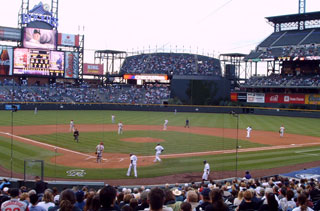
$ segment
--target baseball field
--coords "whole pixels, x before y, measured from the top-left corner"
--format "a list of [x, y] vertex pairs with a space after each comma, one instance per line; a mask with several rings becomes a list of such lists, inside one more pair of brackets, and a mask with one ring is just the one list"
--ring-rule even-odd
[[[12, 171], [15, 177], [22, 177], [24, 170], [24, 160], [44, 160], [44, 174], [46, 178], [88, 180], [125, 181], [127, 168], [129, 164], [129, 154], [134, 152], [138, 157], [138, 180], [131, 177], [130, 184], [141, 183], [148, 180], [158, 183], [170, 182], [168, 178], [177, 181], [200, 181], [203, 168], [202, 160], [206, 160], [211, 164], [212, 179], [240, 176], [242, 171], [264, 171], [265, 175], [272, 174], [273, 169], [281, 169], [285, 172], [289, 170], [318, 164], [320, 152], [320, 119], [314, 118], [300, 118], [243, 114], [236, 117], [229, 114], [194, 113], [172, 112], [159, 112], [91, 110], [66, 110], [40, 111], [36, 114], [32, 111], [19, 111], [13, 113], [9, 111], [0, 111], [0, 142], [1, 176], [8, 176]], [[105, 145], [102, 163], [96, 163], [95, 152], [96, 145], [102, 141]], [[154, 148], [159, 142], [165, 149], [161, 156], [162, 163], [153, 163], [155, 152]], [[70, 120], [74, 121], [75, 127], [80, 131], [79, 143], [75, 142], [69, 126]], [[117, 124], [121, 120], [123, 124], [123, 134], [117, 135]], [[285, 128], [285, 136], [280, 138], [278, 129], [283, 124]], [[246, 129], [249, 125], [253, 128], [250, 139], [246, 138]], [[163, 123], [166, 118], [169, 122], [167, 130], [163, 131]], [[81, 171], [82, 175], [68, 175], [69, 171]], [[187, 118], [190, 122], [190, 128], [183, 127]], [[111, 114], [115, 115], [116, 124], [111, 123]]]

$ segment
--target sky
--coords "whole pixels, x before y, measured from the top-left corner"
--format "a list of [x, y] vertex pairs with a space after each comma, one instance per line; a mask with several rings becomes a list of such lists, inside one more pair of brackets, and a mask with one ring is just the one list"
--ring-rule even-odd
[[[273, 32], [273, 27], [266, 21], [265, 17], [298, 13], [298, 0], [180, 0], [65, 0], [59, 0], [59, 10], [58, 14], [59, 22], [58, 32], [64, 33], [85, 35], [85, 48], [87, 52], [98, 50], [115, 50], [147, 52], [156, 50], [190, 52], [218, 57], [222, 53], [248, 53], [252, 50], [264, 39]], [[17, 27], [18, 19], [18, 12], [21, 6], [21, 0], [0, 0], [2, 6], [0, 16], [0, 26]], [[320, 0], [306, 0], [306, 12], [320, 11]], [[40, 0], [30, 0], [30, 8], [37, 4]], [[85, 61], [92, 60], [93, 54], [87, 57], [85, 53]], [[42, 0], [42, 2], [51, 5], [51, 0]]]

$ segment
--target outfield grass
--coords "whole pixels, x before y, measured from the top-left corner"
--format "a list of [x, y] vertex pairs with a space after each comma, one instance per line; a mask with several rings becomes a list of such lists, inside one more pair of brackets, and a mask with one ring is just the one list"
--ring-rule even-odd
[[[214, 128], [237, 128], [237, 118], [227, 114], [189, 113], [158, 112], [109, 111], [40, 111], [35, 116], [33, 111], [20, 111], [13, 113], [6, 111], [0, 111], [0, 125], [4, 126], [32, 125], [53, 125], [64, 124], [68, 125], [72, 118], [76, 124], [92, 124], [99, 125], [111, 123], [111, 114], [116, 115], [116, 122], [121, 121], [126, 125], [162, 125], [165, 119], [169, 119], [169, 126], [183, 126], [187, 117], [190, 121], [191, 127], [196, 126]], [[132, 143], [119, 141], [119, 136], [114, 132], [107, 132], [102, 130], [101, 132], [80, 132], [80, 143], [74, 143], [72, 133], [60, 133], [44, 135], [31, 135], [26, 137], [43, 142], [83, 152], [93, 152], [97, 143], [102, 140], [106, 143], [106, 152], [128, 153], [133, 152], [140, 155], [153, 155], [155, 143]], [[165, 154], [201, 151], [235, 149], [236, 140], [224, 138], [171, 131], [126, 131], [120, 138], [141, 137], [148, 137], [164, 139]], [[320, 155], [320, 147], [312, 147], [308, 148], [302, 148], [262, 151], [246, 153], [239, 153], [238, 160], [238, 169], [243, 170], [271, 168], [319, 160], [316, 155]], [[201, 172], [203, 168], [202, 161], [205, 159], [209, 161], [214, 171], [235, 169], [235, 154], [217, 155], [166, 159], [160, 164], [149, 167], [138, 167], [139, 177], [150, 177], [189, 172]], [[281, 124], [285, 126], [287, 133], [315, 136], [320, 137], [320, 131], [318, 127], [320, 123], [320, 119], [251, 115], [239, 115], [239, 128], [244, 129], [250, 125], [255, 130], [278, 131]], [[37, 147], [13, 141], [13, 158], [12, 162], [14, 171], [23, 173], [23, 160], [28, 159], [45, 160], [45, 176], [52, 177], [67, 178], [66, 171], [75, 168], [56, 165], [48, 161], [55, 153]], [[125, 178], [126, 169], [85, 169], [87, 173], [83, 179], [108, 179]], [[11, 168], [11, 140], [0, 136], [0, 153], [1, 165], [7, 169]], [[239, 144], [243, 148], [263, 146], [239, 139]], [[294, 153], [299, 150], [318, 150], [319, 152], [307, 153]], [[13, 114], [13, 123], [10, 119]]]

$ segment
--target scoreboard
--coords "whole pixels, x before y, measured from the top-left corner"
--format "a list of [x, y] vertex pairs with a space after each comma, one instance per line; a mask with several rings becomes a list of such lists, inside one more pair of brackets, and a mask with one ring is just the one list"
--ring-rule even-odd
[[51, 76], [55, 76], [64, 77], [64, 52], [57, 51], [43, 50], [34, 49], [16, 48], [14, 51], [14, 69], [13, 74], [24, 75], [34, 75]]

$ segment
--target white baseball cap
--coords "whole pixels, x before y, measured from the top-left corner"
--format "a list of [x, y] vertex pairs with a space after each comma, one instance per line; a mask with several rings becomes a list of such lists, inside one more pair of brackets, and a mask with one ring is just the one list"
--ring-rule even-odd
[[8, 187], [4, 187], [3, 190], [5, 192], [6, 192], [10, 189]]
[[59, 202], [60, 196], [61, 195], [56, 195], [54, 198], [54, 202]]

